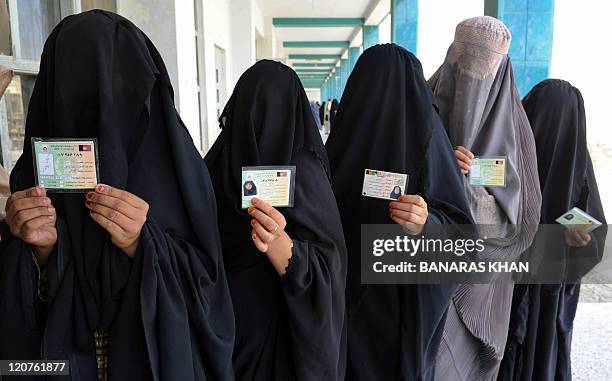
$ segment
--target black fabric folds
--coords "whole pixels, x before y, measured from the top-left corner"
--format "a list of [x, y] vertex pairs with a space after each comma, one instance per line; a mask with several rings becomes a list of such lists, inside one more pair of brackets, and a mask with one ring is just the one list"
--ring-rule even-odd
[[410, 175], [407, 193], [420, 195], [427, 201], [429, 214], [427, 224], [472, 224], [471, 214], [463, 190], [463, 183], [449, 142], [435, 108], [433, 96], [423, 76], [421, 65], [417, 58], [406, 50], [394, 44], [385, 44], [367, 49], [361, 56], [348, 80], [329, 139], [326, 144], [332, 172], [334, 190], [341, 214], [349, 256], [349, 270], [347, 284], [348, 335], [347, 380], [432, 380], [434, 375], [435, 360], [446, 316], [446, 311], [456, 287], [448, 285], [362, 285], [360, 278], [360, 228], [362, 224], [392, 224], [386, 201], [361, 197], [364, 169], [368, 168], [401, 173]]
[[[591, 160], [587, 149], [586, 130], [586, 120], [583, 100], [580, 91], [566, 81], [553, 79], [543, 81], [534, 87], [524, 99], [523, 104], [534, 133], [537, 151], [539, 176], [542, 195], [541, 224], [554, 224], [557, 218], [573, 207], [581, 208], [604, 224], [592, 232], [590, 244], [582, 248], [572, 248], [566, 245], [563, 237], [559, 237], [557, 246], [546, 249], [559, 251], [559, 257], [578, 258], [601, 258], [603, 253], [607, 227]], [[570, 354], [572, 329], [579, 297], [580, 284], [532, 285], [521, 284], [515, 286], [507, 346], [498, 380], [571, 380], [571, 358]]]
[[109, 12], [91, 11], [65, 18], [52, 32], [45, 45], [27, 119], [24, 151], [11, 175], [11, 189], [17, 191], [34, 186], [30, 137], [77, 138], [98, 138], [100, 175], [103, 183], [131, 192], [150, 204], [148, 219], [144, 226], [137, 255], [132, 260], [113, 246], [107, 233], [90, 218], [83, 194], [55, 194], [50, 197], [58, 215], [58, 243], [48, 263], [49, 300], [43, 308], [43, 319], [37, 318], [36, 282], [32, 282], [35, 269], [28, 246], [15, 237], [0, 257], [0, 359], [70, 359], [72, 380], [96, 380], [95, 331], [108, 333], [109, 380], [233, 380], [231, 358], [234, 330], [232, 307], [222, 261], [214, 194], [207, 169], [174, 107], [173, 92], [163, 61], [150, 40], [128, 20]]
[[[224, 258], [236, 319], [236, 341], [233, 360], [237, 379], [244, 380], [337, 380], [344, 378], [343, 360], [345, 341], [344, 331], [345, 313], [344, 292], [346, 273], [346, 249], [339, 215], [331, 186], [328, 160], [305, 93], [295, 71], [275, 61], [262, 60], [242, 74], [220, 119], [222, 132], [205, 159], [210, 170], [217, 197]], [[241, 208], [241, 166], [296, 165], [294, 207], [280, 209], [287, 221], [286, 231], [293, 240], [293, 252], [285, 277], [281, 278], [263, 253], [258, 252], [251, 239], [250, 215]]]

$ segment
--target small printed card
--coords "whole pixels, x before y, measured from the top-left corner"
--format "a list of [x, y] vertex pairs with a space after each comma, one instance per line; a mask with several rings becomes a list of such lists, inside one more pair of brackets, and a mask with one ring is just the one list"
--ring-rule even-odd
[[294, 201], [295, 179], [296, 166], [252, 166], [250, 167], [242, 167], [242, 187], [241, 191], [242, 199], [242, 208], [245, 209], [252, 206], [251, 199], [256, 197], [264, 201], [274, 207], [292, 207]]
[[559, 223], [569, 228], [573, 228], [580, 229], [586, 232], [589, 232], [595, 229], [602, 224], [597, 220], [584, 211], [576, 207], [574, 207], [556, 220]]
[[365, 169], [362, 192], [362, 196], [390, 200], [397, 200], [401, 195], [405, 194], [409, 176], [406, 174], [396, 173], [370, 169]]
[[83, 193], [94, 189], [99, 182], [97, 139], [57, 139], [31, 138], [36, 184], [50, 192], [66, 193], [71, 192]]
[[475, 157], [472, 161], [469, 176], [469, 183], [473, 185], [491, 187], [506, 187], [505, 180], [506, 157], [501, 156], [499, 157]]

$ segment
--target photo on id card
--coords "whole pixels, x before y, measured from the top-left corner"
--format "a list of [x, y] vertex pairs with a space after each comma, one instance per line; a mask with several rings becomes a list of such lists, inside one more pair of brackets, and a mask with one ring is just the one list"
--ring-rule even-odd
[[397, 200], [400, 196], [405, 194], [409, 176], [406, 174], [397, 173], [371, 169], [365, 169], [362, 190], [362, 196], [387, 200]]
[[242, 205], [242, 209], [246, 209], [252, 206], [251, 200], [256, 197], [274, 207], [292, 207], [294, 202], [295, 180], [296, 166], [246, 166], [242, 168], [242, 185], [241, 189]]

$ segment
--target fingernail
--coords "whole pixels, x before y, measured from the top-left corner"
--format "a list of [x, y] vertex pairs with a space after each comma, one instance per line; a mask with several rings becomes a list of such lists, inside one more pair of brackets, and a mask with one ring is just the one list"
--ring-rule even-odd
[[97, 191], [100, 192], [104, 192], [105, 188], [103, 185], [98, 185], [97, 187]]
[[53, 216], [49, 215], [51, 216], [47, 216], [49, 220], [52, 220], [53, 218]]
[[250, 215], [253, 211], [255, 209], [253, 207], [249, 207], [247, 210], [247, 211]]
[[252, 238], [255, 240], [256, 239], [256, 235], [254, 234], [252, 234]]
[[54, 210], [55, 209], [48, 207], [50, 208], [47, 208], [49, 214], [52, 214]]
[[256, 221], [254, 220], [252, 220], [251, 223], [252, 226], [255, 226], [256, 225]]
[[47, 205], [50, 203], [50, 199], [45, 197], [43, 200], [43, 202], [46, 206]]
[[89, 192], [86, 197], [88, 200], [92, 200], [94, 196], [95, 195], [91, 192]]
[[253, 205], [257, 205], [259, 203], [259, 199], [255, 198], [254, 197], [251, 201]]

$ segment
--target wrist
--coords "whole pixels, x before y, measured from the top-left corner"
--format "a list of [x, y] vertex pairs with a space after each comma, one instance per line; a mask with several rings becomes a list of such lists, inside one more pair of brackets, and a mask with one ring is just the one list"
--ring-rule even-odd
[[267, 257], [273, 265], [277, 272], [280, 276], [284, 276], [289, 263], [289, 261], [292, 255], [293, 241], [286, 232], [283, 231], [280, 237], [276, 240], [273, 243], [266, 252]]
[[139, 241], [138, 239], [133, 242], [134, 243], [127, 245], [129, 246], [121, 247], [120, 248], [125, 254], [131, 258], [133, 258], [136, 254], [137, 249], [138, 247]]
[[55, 247], [55, 243], [51, 245], [45, 246], [33, 246], [33, 252], [39, 267], [43, 268], [47, 265], [48, 258], [53, 251]]

